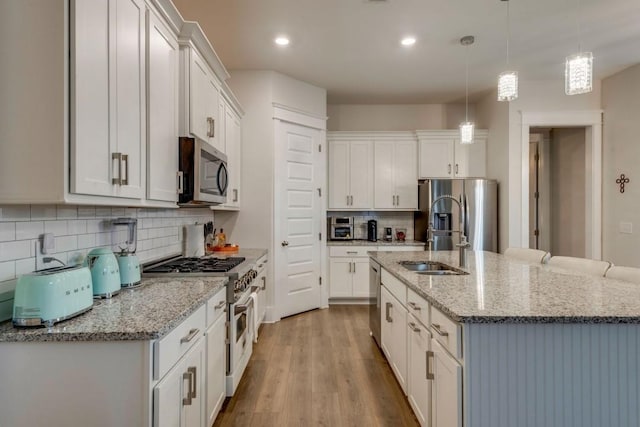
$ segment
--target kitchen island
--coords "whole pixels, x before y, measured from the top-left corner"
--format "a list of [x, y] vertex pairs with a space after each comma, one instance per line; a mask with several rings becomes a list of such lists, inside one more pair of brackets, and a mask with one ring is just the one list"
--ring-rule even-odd
[[226, 277], [196, 278], [143, 278], [141, 287], [124, 290], [110, 300], [97, 300], [92, 310], [75, 318], [57, 324], [50, 328], [22, 329], [14, 328], [10, 321], [0, 324], [0, 376], [3, 386], [0, 391], [0, 426], [46, 425], [51, 426], [143, 426], [184, 425], [186, 420], [191, 420], [189, 425], [204, 425], [205, 408], [217, 411], [223, 402], [225, 394]]
[[[458, 252], [422, 252], [370, 252], [371, 259], [381, 265], [383, 294], [388, 293], [389, 308], [383, 303], [382, 322], [382, 346], [397, 377], [406, 375], [408, 397], [415, 411], [411, 382], [429, 391], [431, 405], [424, 405], [423, 418], [432, 420], [433, 427], [439, 427], [451, 421], [466, 427], [563, 426], [640, 426], [640, 287], [631, 283], [556, 269], [550, 266], [514, 260], [489, 252], [469, 252], [467, 275], [423, 275], [404, 268], [399, 261], [435, 261], [457, 267]], [[385, 346], [385, 324], [392, 325], [401, 321], [406, 318], [405, 339], [407, 367], [403, 371], [402, 358]], [[428, 336], [424, 337], [426, 355], [414, 352], [419, 321], [426, 326]], [[412, 368], [417, 366], [434, 378], [420, 385]], [[417, 363], [412, 364], [412, 355], [417, 356]], [[400, 347], [396, 339], [391, 344]]]

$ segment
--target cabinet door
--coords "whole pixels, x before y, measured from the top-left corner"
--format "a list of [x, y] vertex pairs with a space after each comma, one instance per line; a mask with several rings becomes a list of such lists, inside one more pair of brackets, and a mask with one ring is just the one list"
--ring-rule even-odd
[[259, 312], [257, 313], [260, 325], [263, 322], [266, 314], [267, 300], [267, 296], [266, 283], [267, 279], [266, 272], [266, 267], [256, 278], [258, 284], [262, 289], [258, 294], [258, 298]]
[[[206, 393], [205, 382], [206, 375], [204, 370], [205, 366], [205, 340], [200, 338], [198, 343], [184, 356], [184, 366], [186, 372], [192, 375], [192, 381], [190, 385], [188, 380], [183, 383], [184, 387], [192, 386], [191, 403], [183, 405], [184, 410], [183, 427], [201, 427], [204, 425], [205, 393]], [[188, 390], [184, 388], [183, 395], [187, 396]]]
[[454, 173], [455, 177], [472, 177], [481, 178], [486, 176], [486, 138], [476, 138], [474, 144], [461, 144], [459, 140], [455, 140], [455, 154]]
[[227, 199], [225, 206], [236, 208], [240, 206], [240, 188], [241, 166], [241, 139], [240, 135], [241, 131], [240, 118], [227, 106], [225, 106], [225, 122], [224, 126], [225, 132], [225, 143], [227, 158], [227, 164], [229, 173]]
[[207, 348], [206, 355], [206, 411], [207, 427], [213, 424], [225, 398], [226, 394], [225, 384], [226, 380], [226, 347], [225, 343], [226, 333], [226, 316], [222, 315], [217, 320], [206, 332], [206, 344]]
[[395, 208], [395, 199], [394, 166], [394, 149], [395, 143], [392, 141], [376, 141], [374, 153], [374, 173], [375, 177], [374, 184], [374, 208], [379, 209], [391, 209]]
[[190, 66], [190, 75], [189, 98], [190, 102], [189, 121], [189, 129], [191, 134], [205, 141], [210, 142], [214, 131], [214, 126], [212, 113], [214, 98], [216, 111], [218, 107], [218, 98], [213, 96], [217, 89], [212, 84], [210, 72], [207, 65], [197, 52], [192, 49], [190, 52], [191, 57]]
[[112, 184], [112, 152], [117, 151], [111, 144], [109, 124], [109, 110], [110, 88], [109, 84], [110, 8], [110, 2], [106, 0], [88, 1], [72, 1], [71, 6], [72, 13], [71, 38], [72, 47], [70, 108], [71, 114], [71, 142], [70, 146], [71, 168], [70, 191], [74, 193], [109, 196], [113, 194], [115, 190]]
[[115, 78], [115, 99], [111, 103], [111, 130], [116, 136], [117, 151], [123, 155], [121, 177], [126, 180], [126, 184], [118, 185], [116, 191], [118, 196], [130, 198], [144, 198], [143, 177], [143, 167], [146, 156], [146, 76], [145, 5], [143, 0], [118, 0], [116, 4], [115, 35], [115, 52], [110, 66], [113, 73], [109, 79]]
[[353, 260], [350, 258], [330, 258], [329, 264], [330, 270], [330, 285], [329, 296], [341, 298], [344, 297], [351, 297], [353, 294], [352, 279], [353, 281]]
[[462, 427], [462, 367], [444, 349], [435, 339], [431, 339], [431, 346], [433, 353], [433, 357], [432, 366], [434, 378], [432, 382], [432, 427]]
[[419, 178], [449, 178], [453, 177], [454, 163], [454, 143], [453, 139], [444, 138], [442, 139], [435, 139], [423, 140], [419, 142]]
[[329, 141], [328, 147], [329, 151], [329, 174], [328, 178], [329, 184], [329, 209], [348, 209], [350, 201], [348, 197], [350, 194], [350, 188], [349, 184], [350, 170], [349, 158], [350, 146], [348, 142], [344, 141]]
[[178, 168], [178, 129], [177, 125], [178, 113], [178, 44], [176, 36], [170, 31], [154, 13], [149, 12], [148, 33], [148, 86], [149, 90], [148, 117], [149, 124], [148, 128], [147, 199], [173, 202], [177, 201], [177, 182], [176, 175]]
[[166, 375], [157, 383], [153, 390], [153, 423], [154, 427], [174, 427], [183, 425], [183, 399], [187, 397], [187, 381], [184, 376], [186, 372], [185, 363], [185, 359], [180, 359], [176, 365], [168, 371]]
[[356, 209], [367, 209], [373, 207], [373, 177], [374, 173], [373, 168], [373, 147], [371, 141], [351, 141], [349, 147], [349, 182], [351, 201], [349, 207]]
[[394, 144], [394, 159], [393, 157], [394, 168], [395, 196], [396, 194], [395, 209], [418, 209], [418, 189], [417, 166], [417, 145], [415, 141], [399, 141]]
[[376, 297], [376, 294], [371, 295], [369, 280], [369, 257], [365, 258], [355, 258], [351, 259], [352, 263], [352, 281], [353, 297]]
[[427, 378], [427, 373], [428, 353], [431, 336], [427, 328], [421, 324], [414, 316], [408, 315], [407, 321], [408, 347], [409, 356], [408, 359], [408, 373], [407, 377], [408, 383], [408, 400], [421, 426], [428, 426], [430, 421], [431, 395], [431, 382]]
[[393, 345], [393, 331], [392, 327], [393, 323], [393, 315], [392, 311], [394, 298], [385, 286], [381, 286], [381, 348], [389, 363], [391, 364]]
[[382, 320], [382, 348], [386, 355], [390, 365], [404, 393], [407, 394], [407, 331], [407, 311], [393, 295], [382, 285], [382, 308], [381, 312]]
[[216, 137], [215, 138], [216, 142], [215, 145], [218, 150], [224, 153], [227, 153], [228, 140], [227, 137], [227, 124], [228, 122], [227, 115], [232, 113], [231, 109], [226, 103], [223, 97], [218, 94], [217, 103], [218, 101], [217, 114], [220, 120], [216, 120], [214, 132]]

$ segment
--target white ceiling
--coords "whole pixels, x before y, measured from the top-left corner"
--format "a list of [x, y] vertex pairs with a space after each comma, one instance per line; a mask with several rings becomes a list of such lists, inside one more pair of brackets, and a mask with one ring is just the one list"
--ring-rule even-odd
[[[460, 37], [470, 34], [476, 37], [476, 43], [469, 48], [469, 93], [480, 93], [491, 89], [495, 84], [498, 73], [506, 69], [506, 3], [499, 0], [394, 0], [378, 1], [356, 0], [173, 0], [186, 19], [198, 20], [227, 69], [271, 69], [327, 89], [329, 103], [443, 103], [457, 101], [465, 96], [465, 48], [459, 44]], [[640, 0], [511, 0], [511, 63], [523, 80], [564, 79], [564, 57], [578, 51], [577, 17], [580, 21], [583, 50], [593, 51], [596, 78], [603, 78], [640, 61]], [[274, 45], [273, 38], [283, 33], [291, 38], [291, 44], [285, 48]], [[408, 49], [399, 45], [400, 38], [408, 34], [414, 35], [418, 42]], [[580, 14], [575, 12], [580, 3]]]

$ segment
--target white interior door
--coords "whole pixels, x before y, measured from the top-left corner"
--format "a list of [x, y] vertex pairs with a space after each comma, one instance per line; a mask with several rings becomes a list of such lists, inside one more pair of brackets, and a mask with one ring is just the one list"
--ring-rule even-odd
[[320, 228], [322, 211], [320, 192], [323, 175], [321, 171], [322, 158], [318, 148], [321, 143], [322, 131], [286, 122], [275, 120], [276, 141], [275, 168], [275, 200], [274, 213], [276, 304], [282, 318], [321, 306], [320, 278], [321, 252]]

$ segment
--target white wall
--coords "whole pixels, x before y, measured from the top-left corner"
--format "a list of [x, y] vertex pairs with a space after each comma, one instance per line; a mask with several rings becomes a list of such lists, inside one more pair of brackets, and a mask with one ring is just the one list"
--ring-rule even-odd
[[200, 223], [214, 221], [214, 213], [207, 208], [147, 209], [95, 206], [55, 205], [0, 205], [0, 282], [14, 279], [18, 275], [30, 272], [35, 270], [35, 243], [42, 233], [54, 233], [56, 250], [51, 255], [66, 263], [74, 263], [91, 249], [111, 245], [111, 233], [110, 220], [119, 217], [130, 217], [138, 219], [138, 237], [137, 252], [141, 262], [146, 262], [182, 252], [183, 233], [182, 226], [186, 224]]
[[551, 255], [556, 256], [564, 256], [585, 257], [585, 165], [586, 147], [585, 140], [586, 136], [584, 128], [554, 128], [551, 133], [550, 155], [551, 159]]
[[[602, 81], [602, 106], [604, 110], [603, 143], [603, 258], [619, 265], [640, 267], [640, 258], [638, 254], [640, 247], [640, 143], [637, 130], [640, 119], [640, 65], [635, 65]], [[622, 195], [615, 181], [623, 173], [632, 181], [625, 186], [625, 191]], [[633, 223], [633, 234], [619, 233], [619, 225], [622, 221]]]
[[[464, 104], [403, 104], [385, 105], [377, 104], [373, 105], [355, 104], [332, 104], [327, 107], [328, 117], [327, 127], [329, 131], [404, 131], [438, 129], [455, 129], [464, 118], [465, 114]], [[474, 106], [469, 105], [469, 117], [473, 118]]]
[[498, 218], [499, 249], [502, 253], [508, 247], [509, 237], [508, 217], [509, 211], [508, 187], [509, 171], [509, 141], [508, 137], [509, 131], [509, 107], [508, 103], [497, 101], [497, 92], [493, 91], [478, 102], [476, 107], [476, 124], [478, 128], [487, 129], [489, 133], [489, 137], [487, 145], [487, 178], [498, 180]]
[[522, 113], [533, 112], [574, 111], [597, 110], [601, 108], [600, 96], [601, 92], [601, 82], [595, 79], [593, 91], [587, 94], [571, 96], [564, 95], [564, 81], [560, 78], [550, 81], [519, 81], [519, 98], [509, 103], [509, 156], [508, 160], [509, 168], [509, 215], [508, 219], [509, 229], [509, 238], [508, 245], [516, 247], [527, 246], [529, 242], [521, 242], [522, 232], [522, 197], [528, 197], [522, 194], [522, 173], [528, 174], [528, 170], [523, 171], [522, 166], [521, 140], [522, 136]]

